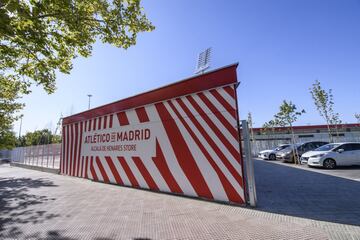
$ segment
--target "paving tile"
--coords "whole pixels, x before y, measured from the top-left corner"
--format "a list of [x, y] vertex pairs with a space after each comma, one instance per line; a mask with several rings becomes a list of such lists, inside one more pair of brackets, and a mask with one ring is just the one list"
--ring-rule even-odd
[[[8, 166], [0, 166], [0, 239], [62, 239], [66, 240], [81, 239], [103, 240], [118, 239], [135, 239], [139, 240], [154, 239], [330, 239], [357, 239], [360, 235], [360, 229], [356, 226], [296, 217], [303, 206], [300, 201], [285, 207], [287, 215], [278, 214], [262, 208], [254, 209], [228, 205], [139, 190], [94, 182], [82, 179], [52, 174]], [[281, 197], [273, 201], [271, 206], [277, 211], [282, 210], [278, 205]], [[323, 218], [331, 219], [331, 214], [325, 211]], [[345, 217], [353, 217], [357, 215], [350, 212]], [[289, 196], [289, 202], [292, 198], [292, 192]]]

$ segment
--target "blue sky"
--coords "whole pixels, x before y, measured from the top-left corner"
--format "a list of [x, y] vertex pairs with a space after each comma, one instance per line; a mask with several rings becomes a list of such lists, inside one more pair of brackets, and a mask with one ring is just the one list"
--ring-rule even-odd
[[[58, 75], [57, 92], [49, 96], [39, 87], [33, 87], [33, 93], [21, 99], [25, 104], [22, 133], [47, 127], [54, 129], [60, 115], [64, 116], [86, 110], [88, 101], [87, 94], [92, 93], [92, 107], [105, 104], [192, 76], [194, 72], [197, 54], [209, 46], [213, 49], [211, 69], [213, 69], [239, 61], [238, 78], [241, 82], [238, 92], [240, 118], [246, 118], [248, 112], [252, 112], [255, 126], [260, 126], [273, 117], [284, 99], [293, 101], [299, 108], [303, 108], [308, 112], [298, 120], [297, 125], [324, 123], [314, 107], [308, 88], [318, 78], [325, 89], [333, 88], [335, 100], [335, 111], [339, 112], [343, 122], [355, 122], [353, 114], [360, 111], [360, 0], [276, 0], [192, 1], [188, 0], [174, 1], [158, 0], [142, 2], [148, 17], [157, 28], [152, 32], [140, 34], [136, 45], [127, 50], [118, 49], [106, 44], [96, 43], [91, 58], [77, 58], [74, 62], [74, 67], [70, 75]], [[20, 123], [15, 123], [14, 130], [18, 132]]]

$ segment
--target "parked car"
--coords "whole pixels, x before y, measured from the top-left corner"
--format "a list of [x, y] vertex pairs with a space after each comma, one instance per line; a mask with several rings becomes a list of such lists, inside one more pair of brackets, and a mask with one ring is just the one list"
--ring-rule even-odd
[[258, 153], [258, 157], [265, 160], [276, 160], [276, 153], [290, 146], [290, 144], [282, 144], [273, 149], [269, 150], [265, 150], [261, 151]]
[[338, 166], [343, 166], [360, 165], [360, 143], [346, 142], [348, 143], [333, 143], [322, 146], [318, 148], [313, 151], [308, 152], [302, 155], [301, 160], [301, 164], [307, 164], [312, 167], [323, 167], [328, 169], [332, 169]]
[[313, 150], [328, 143], [329, 142], [317, 141], [310, 141], [312, 142], [299, 143], [294, 145], [290, 145], [290, 146], [280, 151], [276, 154], [276, 158], [281, 161], [286, 162], [294, 163], [295, 161], [295, 157], [298, 159], [306, 152]]

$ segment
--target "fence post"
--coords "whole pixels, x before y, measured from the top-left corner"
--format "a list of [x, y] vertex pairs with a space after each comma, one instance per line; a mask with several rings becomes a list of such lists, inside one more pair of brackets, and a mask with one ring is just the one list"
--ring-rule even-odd
[[[57, 149], [55, 144], [53, 144], [52, 147], [53, 153], [52, 151], [53, 159], [53, 168], [55, 168], [55, 162], [57, 151]], [[55, 152], [54, 150], [55, 148]]]
[[47, 163], [46, 167], [48, 168], [49, 159], [50, 151], [50, 144], [48, 144], [47, 147]]
[[250, 206], [255, 207], [257, 202], [256, 190], [254, 172], [254, 164], [251, 152], [250, 136], [249, 131], [248, 124], [246, 120], [242, 120], [241, 123], [242, 129], [242, 133], [244, 144], [245, 159], [246, 175], [246, 180], [249, 199]]
[[35, 148], [36, 150], [35, 145], [31, 147], [32, 151], [32, 165], [35, 165]]
[[41, 163], [41, 167], [43, 167], [43, 163], [45, 151], [45, 145], [46, 144], [42, 145], [42, 152]]

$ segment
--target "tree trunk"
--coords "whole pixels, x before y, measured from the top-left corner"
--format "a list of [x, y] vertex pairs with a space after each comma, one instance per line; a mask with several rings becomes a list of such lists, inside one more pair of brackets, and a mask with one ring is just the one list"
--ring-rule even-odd
[[294, 164], [297, 164], [298, 160], [297, 158], [298, 154], [297, 147], [295, 145], [295, 137], [292, 125], [291, 123], [289, 124], [290, 126], [292, 137], [293, 151], [292, 150], [294, 159]]

